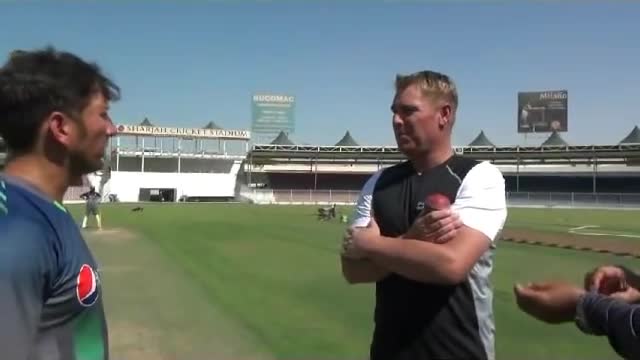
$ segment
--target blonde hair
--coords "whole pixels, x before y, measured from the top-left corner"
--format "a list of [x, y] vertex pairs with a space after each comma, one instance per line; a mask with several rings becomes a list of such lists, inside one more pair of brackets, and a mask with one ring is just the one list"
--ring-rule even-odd
[[439, 100], [444, 100], [450, 103], [452, 107], [452, 112], [455, 114], [458, 104], [458, 95], [455, 83], [450, 77], [444, 74], [433, 71], [422, 71], [407, 75], [402, 75], [398, 74], [396, 77], [395, 84], [396, 92], [400, 92], [410, 86], [417, 85], [421, 90], [423, 95], [426, 97]]

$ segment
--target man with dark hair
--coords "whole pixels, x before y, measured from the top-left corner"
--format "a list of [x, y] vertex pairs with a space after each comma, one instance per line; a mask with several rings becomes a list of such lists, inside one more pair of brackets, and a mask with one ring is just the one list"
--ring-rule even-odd
[[[495, 360], [494, 341], [493, 293], [490, 278], [495, 241], [505, 222], [507, 214], [504, 178], [495, 165], [457, 156], [453, 150], [451, 138], [458, 104], [458, 94], [454, 83], [447, 75], [431, 71], [396, 77], [396, 92], [391, 108], [393, 115], [392, 123], [399, 149], [409, 160], [377, 172], [364, 185], [356, 207], [356, 215], [345, 239], [342, 267], [345, 278], [351, 283], [376, 282], [375, 328], [370, 351], [371, 360], [479, 359]], [[442, 234], [454, 234], [444, 242], [436, 241]], [[456, 225], [454, 214], [458, 215], [462, 225]]]
[[39, 360], [54, 359], [84, 360], [89, 359], [108, 359], [108, 342], [99, 275], [96, 263], [75, 222], [61, 202], [69, 186], [81, 184], [83, 175], [102, 168], [102, 160], [108, 139], [116, 130], [108, 114], [109, 103], [119, 98], [119, 88], [100, 72], [98, 65], [88, 63], [73, 54], [48, 48], [42, 50], [13, 52], [0, 70], [0, 134], [8, 146], [8, 156], [4, 173], [0, 175], [0, 320], [0, 347], [3, 359]]

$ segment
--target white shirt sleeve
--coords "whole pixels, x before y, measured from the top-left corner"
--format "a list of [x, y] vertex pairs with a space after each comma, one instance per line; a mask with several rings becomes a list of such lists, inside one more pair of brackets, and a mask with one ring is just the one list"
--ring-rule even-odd
[[484, 161], [478, 164], [471, 169], [464, 178], [459, 189], [454, 202], [451, 208], [458, 213], [464, 225], [479, 231], [486, 235], [492, 243], [498, 237], [504, 226], [507, 216], [507, 212], [505, 186], [505, 181], [499, 169], [489, 162]]
[[358, 198], [351, 222], [350, 227], [367, 227], [371, 218], [373, 194], [377, 181], [382, 171], [382, 169], [372, 175], [367, 181], [363, 187]]

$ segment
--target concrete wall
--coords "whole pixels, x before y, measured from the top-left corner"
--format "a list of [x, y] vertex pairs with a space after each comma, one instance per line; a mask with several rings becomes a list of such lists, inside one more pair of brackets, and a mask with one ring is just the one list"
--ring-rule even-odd
[[[232, 162], [226, 161], [210, 161], [206, 164], [210, 172], [203, 171], [199, 168], [190, 173], [164, 172], [118, 171], [112, 171], [109, 178], [104, 187], [103, 194], [105, 198], [111, 194], [116, 194], [120, 202], [138, 202], [141, 188], [162, 189], [176, 189], [176, 200], [183, 196], [194, 197], [234, 198], [235, 194], [237, 175], [241, 165], [239, 161]], [[211, 171], [214, 167], [216, 172]], [[203, 165], [198, 162], [198, 166]]]

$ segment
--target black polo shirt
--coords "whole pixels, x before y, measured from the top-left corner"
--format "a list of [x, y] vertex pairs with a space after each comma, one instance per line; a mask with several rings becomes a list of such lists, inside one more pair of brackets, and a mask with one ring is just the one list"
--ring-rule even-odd
[[393, 273], [376, 284], [375, 329], [371, 346], [371, 360], [414, 359], [494, 359], [494, 338], [495, 328], [492, 307], [492, 288], [489, 278], [493, 266], [492, 257], [495, 247], [493, 242], [503, 227], [507, 214], [504, 179], [500, 171], [493, 165], [487, 162], [479, 162], [457, 156], [453, 156], [444, 163], [421, 174], [417, 173], [408, 161], [378, 172], [371, 177], [365, 185], [358, 201], [352, 226], [367, 226], [372, 210], [383, 236], [397, 237], [405, 233], [425, 206], [425, 198], [432, 193], [440, 193], [448, 197], [464, 224], [485, 234], [491, 243], [490, 249], [480, 258], [465, 281], [455, 286], [421, 283]]

